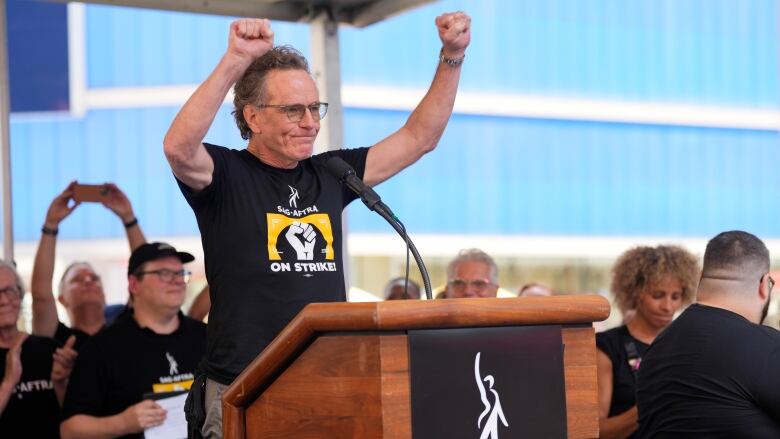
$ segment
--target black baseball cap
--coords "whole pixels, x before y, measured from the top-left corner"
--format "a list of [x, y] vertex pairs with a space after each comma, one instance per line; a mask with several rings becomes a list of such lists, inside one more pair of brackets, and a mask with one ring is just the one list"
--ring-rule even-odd
[[132, 274], [144, 263], [171, 256], [176, 257], [183, 263], [191, 262], [196, 258], [190, 253], [177, 251], [174, 247], [169, 244], [161, 242], [155, 242], [153, 243], [145, 243], [134, 250], [131, 255], [128, 266], [128, 275]]

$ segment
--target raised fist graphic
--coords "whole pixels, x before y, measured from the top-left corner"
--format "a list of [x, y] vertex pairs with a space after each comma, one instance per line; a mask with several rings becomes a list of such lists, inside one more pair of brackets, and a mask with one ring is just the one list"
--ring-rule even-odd
[[296, 221], [289, 227], [285, 235], [287, 240], [296, 252], [298, 260], [313, 260], [314, 258], [313, 253], [316, 235], [315, 231], [312, 225], [307, 223], [301, 223]]

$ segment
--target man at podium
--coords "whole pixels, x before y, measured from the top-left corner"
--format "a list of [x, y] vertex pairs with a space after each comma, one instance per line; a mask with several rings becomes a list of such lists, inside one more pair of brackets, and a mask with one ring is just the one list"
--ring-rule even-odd
[[[354, 168], [357, 175], [369, 186], [377, 185], [404, 169], [436, 146], [451, 115], [465, 52], [470, 40], [470, 17], [460, 12], [438, 16], [436, 25], [443, 48], [431, 58], [439, 62], [431, 87], [402, 128], [369, 148], [333, 151], [313, 156], [313, 144], [329, 105], [319, 100], [319, 93], [304, 57], [290, 46], [274, 46], [274, 34], [267, 19], [243, 19], [231, 23], [227, 50], [210, 76], [198, 88], [176, 116], [164, 140], [164, 151], [181, 189], [195, 214], [201, 234], [212, 306], [209, 319], [207, 352], [201, 367], [205, 374], [205, 422], [201, 430], [205, 437], [221, 436], [221, 393], [303, 307], [310, 302], [345, 301], [341, 246], [341, 214], [344, 207], [355, 198], [322, 166], [329, 157], [338, 156]], [[234, 115], [242, 137], [249, 142], [244, 150], [235, 150], [202, 142], [231, 86], [234, 92]]]

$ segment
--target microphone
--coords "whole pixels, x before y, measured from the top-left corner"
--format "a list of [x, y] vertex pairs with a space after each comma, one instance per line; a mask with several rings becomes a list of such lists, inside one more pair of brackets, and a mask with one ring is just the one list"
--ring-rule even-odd
[[[332, 156], [325, 164], [327, 171], [343, 184], [358, 195], [366, 206], [371, 210], [376, 212], [392, 226], [406, 242], [408, 251], [411, 250], [422, 276], [427, 299], [432, 301], [432, 295], [429, 276], [426, 268], [418, 251], [405, 230], [405, 228], [401, 222], [392, 212], [389, 207], [382, 202], [378, 194], [370, 187], [365, 184], [356, 174], [353, 168], [341, 158], [337, 156]], [[407, 253], [407, 279], [408, 277], [408, 252]]]
[[340, 157], [333, 156], [325, 164], [327, 170], [343, 184], [358, 195], [366, 206], [373, 211], [377, 211], [377, 209], [384, 210], [397, 221], [398, 220], [386, 205], [381, 200], [378, 194], [370, 187], [365, 184], [356, 174], [353, 168]]

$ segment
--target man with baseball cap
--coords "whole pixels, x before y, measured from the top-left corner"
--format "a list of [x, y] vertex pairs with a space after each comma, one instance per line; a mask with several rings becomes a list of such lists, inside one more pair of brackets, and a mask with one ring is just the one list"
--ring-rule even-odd
[[89, 340], [80, 353], [71, 376], [63, 408], [61, 434], [63, 438], [120, 437], [142, 437], [145, 429], [159, 425], [166, 419], [166, 410], [147, 396], [154, 394], [187, 390], [191, 386], [196, 366], [205, 352], [206, 326], [202, 323], [184, 316], [180, 309], [185, 298], [186, 285], [190, 272], [183, 268], [183, 264], [195, 260], [191, 254], [178, 251], [169, 244], [156, 242], [139, 246], [131, 255], [128, 268], [128, 283], [133, 305], [127, 314]]

